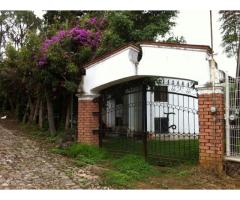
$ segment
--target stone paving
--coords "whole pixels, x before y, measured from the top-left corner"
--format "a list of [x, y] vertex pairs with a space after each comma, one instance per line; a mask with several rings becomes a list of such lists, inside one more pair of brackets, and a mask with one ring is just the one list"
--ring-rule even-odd
[[99, 183], [100, 178], [98, 176], [94, 171], [91, 166], [85, 167], [78, 167], [72, 163], [72, 160], [57, 154], [53, 154], [33, 140], [21, 134], [17, 131], [4, 129], [0, 124], [0, 189], [100, 189], [102, 188]]

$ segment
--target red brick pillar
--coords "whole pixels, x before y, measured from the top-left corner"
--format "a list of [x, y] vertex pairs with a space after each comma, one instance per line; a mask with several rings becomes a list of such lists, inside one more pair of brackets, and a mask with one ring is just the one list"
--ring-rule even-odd
[[91, 96], [87, 95], [89, 96], [80, 96], [78, 99], [78, 115], [77, 134], [77, 141], [80, 143], [93, 144], [98, 145], [99, 143], [98, 128], [99, 130], [99, 114], [98, 116], [99, 108], [99, 103], [93, 100], [97, 97], [95, 96]]
[[199, 148], [200, 152], [199, 157], [199, 162], [202, 167], [219, 171], [222, 171], [223, 167], [224, 145], [224, 136], [225, 128], [224, 130], [225, 125], [224, 120], [224, 95], [222, 87], [216, 87], [214, 94], [211, 86], [206, 88], [199, 88], [198, 93], [199, 91], [199, 97], [198, 101], [199, 107]]

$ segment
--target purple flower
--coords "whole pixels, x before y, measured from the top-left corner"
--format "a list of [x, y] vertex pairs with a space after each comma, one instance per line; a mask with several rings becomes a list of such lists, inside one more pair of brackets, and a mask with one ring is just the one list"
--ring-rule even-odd
[[[41, 66], [46, 64], [47, 62], [47, 52], [50, 46], [59, 42], [64, 39], [64, 38], [69, 37], [79, 45], [88, 46], [93, 48], [97, 47], [100, 42], [101, 35], [100, 31], [94, 32], [90, 30], [78, 27], [75, 27], [69, 30], [62, 30], [58, 31], [55, 35], [51, 37], [46, 39], [42, 44], [42, 46], [40, 50], [41, 51], [41, 55], [39, 59], [38, 64]], [[98, 22], [99, 22], [96, 17], [89, 19], [89, 23], [93, 25], [94, 24], [98, 31]], [[105, 23], [105, 19], [101, 19], [99, 24], [102, 26], [103, 23]]]
[[98, 18], [94, 17], [90, 19], [89, 22], [89, 23], [93, 25], [97, 23], [97, 19]]
[[41, 57], [40, 58], [38, 62], [38, 65], [41, 66], [45, 64], [46, 64], [47, 60], [45, 55], [44, 55]]

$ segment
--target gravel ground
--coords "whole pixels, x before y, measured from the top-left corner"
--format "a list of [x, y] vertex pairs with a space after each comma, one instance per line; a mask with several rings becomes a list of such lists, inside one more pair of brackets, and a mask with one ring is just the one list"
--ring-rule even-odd
[[8, 130], [0, 125], [0, 189], [102, 189], [99, 183], [100, 179], [96, 173], [93, 166], [83, 167], [78, 167], [74, 165], [71, 159], [58, 155], [50, 153], [48, 150], [35, 141], [21, 134], [16, 130]]

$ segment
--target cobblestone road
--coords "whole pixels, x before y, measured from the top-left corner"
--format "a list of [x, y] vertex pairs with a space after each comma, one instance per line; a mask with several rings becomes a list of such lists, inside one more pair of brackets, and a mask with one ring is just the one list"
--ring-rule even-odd
[[13, 130], [7, 130], [0, 125], [0, 189], [96, 189], [101, 188], [99, 185], [99, 178], [93, 171], [91, 167], [80, 168], [73, 164], [71, 160], [60, 155], [52, 154], [42, 147], [35, 141]]

